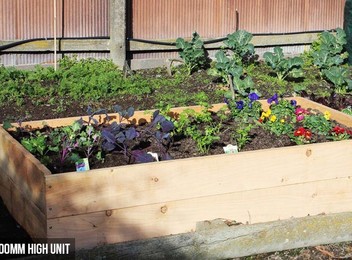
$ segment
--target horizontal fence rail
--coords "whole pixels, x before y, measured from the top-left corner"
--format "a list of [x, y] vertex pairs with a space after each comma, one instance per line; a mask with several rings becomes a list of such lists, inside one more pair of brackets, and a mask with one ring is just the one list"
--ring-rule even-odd
[[[343, 26], [343, 11], [346, 0], [167, 0], [25, 0], [0, 0], [0, 63], [6, 65], [18, 65], [24, 61], [31, 63], [43, 62], [48, 63], [52, 62], [54, 47], [54, 35], [57, 39], [58, 54], [73, 53], [86, 57], [116, 58], [115, 50], [121, 49], [120, 44], [124, 43], [123, 49], [125, 54], [117, 53], [128, 58], [126, 59], [144, 62], [149, 59], [167, 59], [177, 56], [176, 49], [173, 45], [164, 45], [138, 40], [143, 39], [168, 43], [174, 43], [177, 37], [188, 38], [196, 30], [204, 40], [218, 39], [239, 29], [245, 30], [255, 35], [252, 42], [256, 47], [281, 46], [292, 46], [291, 50], [302, 50], [296, 46], [308, 45], [318, 37], [313, 33], [304, 33], [296, 34], [292, 32], [307, 32], [329, 30]], [[222, 43], [217, 42], [205, 45], [207, 49], [217, 49]], [[116, 19], [120, 24], [114, 24], [116, 12], [123, 14], [123, 19]], [[57, 18], [54, 24], [54, 3], [56, 3]], [[20, 46], [13, 42], [30, 39]], [[127, 40], [120, 38], [115, 42], [117, 34], [126, 36]], [[285, 33], [285, 35], [260, 35], [259, 34]], [[8, 44], [16, 44], [9, 49]], [[125, 34], [120, 32], [126, 30]]]
[[[256, 35], [255, 34], [251, 42], [257, 47], [285, 46], [294, 45], [307, 45], [318, 39], [319, 32], [304, 32], [302, 33], [268, 34]], [[58, 51], [65, 52], [83, 52], [87, 51], [100, 52], [104, 52], [109, 51], [109, 39], [100, 39], [88, 38], [86, 39], [57, 39], [57, 46], [59, 46]], [[42, 52], [54, 52], [54, 39], [34, 39], [33, 41], [25, 42], [17, 45], [15, 41], [0, 41], [0, 51], [4, 53]], [[134, 39], [130, 39], [128, 45], [129, 46], [128, 51], [134, 52], [137, 51], [157, 51], [161, 50], [168, 51], [173, 51], [178, 50], [175, 45], [176, 39], [166, 39], [150, 41]], [[203, 39], [206, 49], [217, 49], [223, 46], [222, 40], [227, 39], [222, 37], [219, 41], [212, 43], [207, 43], [207, 40], [211, 42], [218, 39]], [[7, 46], [11, 46], [8, 48], [3, 48]], [[191, 39], [185, 38], [187, 40]]]

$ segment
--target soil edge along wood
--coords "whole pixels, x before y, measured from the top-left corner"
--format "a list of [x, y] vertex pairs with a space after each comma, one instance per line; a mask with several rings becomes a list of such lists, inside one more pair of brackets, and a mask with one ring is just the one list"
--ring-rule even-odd
[[[352, 144], [351, 140], [295, 146], [229, 154], [217, 155], [92, 170], [85, 172], [70, 172], [59, 174], [53, 174], [22, 146], [6, 131], [0, 127], [0, 194], [13, 217], [29, 234], [32, 238], [75, 238], [77, 248], [91, 248], [98, 245], [163, 236], [194, 231], [197, 222], [221, 218], [249, 224], [324, 214], [352, 212]], [[296, 97], [297, 103], [303, 107], [331, 112], [330, 118], [352, 128], [352, 117], [335, 110], [302, 98]], [[63, 118], [51, 120], [45, 120], [47, 124], [56, 127], [73, 123], [77, 118]], [[40, 127], [42, 122], [22, 122], [23, 126]], [[136, 117], [144, 118], [149, 121], [150, 114], [136, 111]], [[185, 108], [177, 108], [172, 110], [176, 114]], [[220, 109], [223, 104], [213, 106]]]

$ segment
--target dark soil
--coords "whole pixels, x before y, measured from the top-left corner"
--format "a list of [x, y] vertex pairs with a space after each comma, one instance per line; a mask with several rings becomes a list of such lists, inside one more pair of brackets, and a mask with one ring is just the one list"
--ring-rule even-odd
[[[25, 99], [23, 107], [15, 104], [8, 104], [0, 106], [0, 123], [7, 119], [14, 121], [24, 121], [39, 120], [62, 117], [78, 116], [86, 114], [87, 104], [83, 104], [77, 101], [73, 101], [68, 98], [60, 100], [63, 107], [58, 100], [57, 104], [51, 105], [47, 104], [44, 97], [44, 101], [39, 104], [29, 99]], [[240, 259], [348, 259], [352, 259], [352, 242], [348, 243], [344, 243], [284, 251], [254, 256]], [[30, 237], [26, 233], [12, 218], [4, 205], [0, 202], [0, 239], [15, 239], [19, 241], [30, 241]], [[252, 150], [275, 147], [280, 147], [292, 145], [292, 142], [286, 138], [280, 138], [263, 130], [257, 130], [252, 132], [253, 138], [250, 144], [246, 146], [243, 150]], [[130, 96], [122, 96], [113, 100], [101, 100], [90, 105], [97, 108], [107, 108], [114, 104], [118, 104], [123, 107], [127, 107], [133, 104], [137, 110], [153, 109], [157, 101], [151, 96], [145, 97], [138, 100]], [[324, 97], [314, 94], [314, 91], [304, 91], [300, 94], [305, 97], [336, 109], [340, 110], [352, 105], [352, 97], [333, 94], [327, 97]], [[196, 149], [194, 141], [187, 139], [175, 141], [169, 152], [173, 158], [182, 158], [192, 156], [202, 156]], [[197, 85], [197, 88], [191, 88], [185, 84], [184, 91], [191, 93], [206, 91], [211, 97], [211, 103], [217, 103], [222, 102], [222, 98], [215, 95], [211, 95], [218, 87], [215, 83], [213, 84]], [[117, 153], [106, 157], [104, 166], [96, 163], [96, 167], [104, 167], [116, 165], [116, 156], [120, 157], [118, 165], [126, 164], [126, 158]], [[223, 138], [212, 146], [209, 154], [223, 153], [222, 147], [231, 142], [227, 134], [223, 134]], [[263, 98], [267, 98], [274, 93], [268, 93], [266, 86], [264, 86], [262, 92]], [[319, 86], [312, 86], [312, 89], [319, 88]], [[288, 93], [283, 96], [289, 96], [293, 93]], [[195, 105], [192, 103], [185, 105]], [[188, 84], [192, 83], [191, 79]]]

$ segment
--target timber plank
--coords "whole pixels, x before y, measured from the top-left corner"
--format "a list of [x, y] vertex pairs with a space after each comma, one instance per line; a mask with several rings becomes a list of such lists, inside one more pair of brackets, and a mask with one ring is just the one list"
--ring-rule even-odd
[[[104, 210], [193, 198], [233, 192], [259, 189], [327, 179], [352, 176], [352, 141], [347, 141], [269, 149], [229, 155], [220, 155], [183, 159], [154, 163], [123, 166], [77, 173], [66, 173], [48, 176], [46, 178], [46, 190], [48, 213], [48, 218], [80, 214]], [[256, 170], [253, 164], [258, 165]]]
[[44, 204], [40, 209], [36, 203], [32, 201], [30, 197], [21, 190], [21, 186], [18, 186], [18, 184], [13, 182], [11, 178], [4, 173], [0, 168], [0, 195], [4, 203], [14, 219], [23, 227], [32, 238], [45, 238], [47, 234], [46, 231], [46, 220], [47, 222], [46, 214], [42, 210], [42, 208], [46, 209]]
[[[305, 44], [310, 44], [318, 38], [319, 33], [303, 33], [291, 34], [276, 35], [254, 35], [251, 42], [257, 47], [274, 46], [300, 45]], [[61, 40], [57, 40], [57, 46], [60, 46], [59, 51], [68, 52], [73, 51], [77, 52], [78, 51], [110, 51], [110, 39], [63, 39]], [[32, 51], [41, 52], [54, 51], [54, 42], [53, 38], [48, 40], [41, 40], [25, 43], [6, 50], [7, 53], [16, 52], [34, 52]], [[162, 50], [167, 51], [179, 50], [174, 46], [153, 44], [129, 40], [129, 47], [128, 51], [158, 51]], [[224, 45], [222, 41], [217, 43], [205, 44], [205, 49], [210, 49], [219, 48]], [[177, 39], [160, 39], [155, 41], [169, 43], [174, 43]], [[12, 43], [15, 41], [1, 41], [0, 46], [3, 45]], [[215, 39], [202, 39], [204, 41], [213, 40]], [[185, 40], [192, 40], [189, 38], [185, 38]]]
[[52, 219], [48, 220], [48, 238], [63, 237], [76, 237], [76, 248], [90, 248], [97, 245], [149, 238], [194, 231], [196, 226], [196, 222], [221, 218], [249, 224], [311, 215], [326, 214], [352, 211], [352, 178], [336, 178], [328, 180], [310, 182], [285, 186], [231, 193], [213, 196], [183, 200], [112, 210]]
[[[338, 121], [347, 126], [352, 126], [352, 117], [346, 114], [328, 107], [309, 100], [301, 97], [290, 97], [289, 99], [295, 99], [298, 105], [300, 105], [305, 108], [309, 108], [309, 107], [320, 110], [321, 112], [328, 111], [332, 114], [331, 118]], [[90, 118], [85, 115], [83, 116], [79, 116], [63, 118], [38, 120], [26, 122], [22, 122], [21, 125], [22, 127], [26, 127], [30, 129], [36, 129], [41, 128], [45, 125], [52, 127], [56, 127], [65, 126], [72, 124], [73, 122], [82, 118], [86, 123]], [[144, 111], [135, 111], [134, 116], [129, 119], [129, 123], [137, 124], [143, 122], [150, 122], [152, 115], [153, 110], [148, 110]], [[172, 115], [176, 116], [180, 113], [185, 109], [192, 109], [199, 113], [202, 109], [202, 106], [190, 106], [186, 107], [182, 107], [172, 108], [170, 111]], [[106, 123], [107, 121], [106, 116], [104, 114], [93, 116], [100, 123]], [[224, 107], [226, 107], [226, 103], [219, 103], [217, 104], [213, 104], [212, 111], [217, 111]], [[118, 120], [118, 114], [114, 113], [108, 114], [111, 123]], [[266, 100], [260, 100], [262, 105], [263, 109], [268, 109], [269, 105]], [[16, 127], [20, 126], [16, 123], [11, 124]]]
[[227, 259], [232, 259], [236, 257], [242, 257], [262, 253], [272, 252], [304, 247], [336, 243], [348, 241], [352, 241], [352, 212], [334, 214], [311, 216], [299, 218], [248, 225], [236, 225], [228, 226], [223, 220], [219, 219], [204, 222], [209, 229], [192, 232], [141, 240], [132, 241], [96, 247], [90, 250], [81, 250], [75, 253], [78, 259], [92, 259], [108, 257], [121, 260], [126, 259], [169, 259], [198, 259], [202, 260]]
[[339, 123], [349, 127], [352, 127], [352, 116], [348, 115], [347, 114], [318, 103], [316, 102], [312, 102], [307, 99], [300, 97], [297, 97], [289, 99], [296, 99], [297, 103], [301, 105], [302, 107], [307, 108], [316, 109], [324, 113], [326, 111], [330, 112], [331, 114], [331, 120], [335, 120]]
[[[82, 119], [86, 122], [88, 122], [89, 118], [88, 116], [77, 116], [73, 117], [62, 118], [52, 119], [47, 119], [25, 122], [21, 122], [21, 127], [32, 129], [38, 129], [43, 128], [43, 126], [55, 127], [66, 126], [71, 124], [77, 120]], [[128, 123], [138, 124], [144, 122], [150, 122], [152, 116], [153, 110], [148, 110], [144, 111], [135, 111], [134, 116], [129, 119]], [[172, 108], [170, 111], [170, 115], [176, 116], [186, 108], [190, 109], [194, 109], [196, 112], [200, 112], [202, 108], [201, 106], [189, 106], [187, 107], [182, 107]], [[93, 116], [100, 123], [107, 123], [108, 121], [105, 114]], [[227, 104], [223, 103], [220, 103], [218, 104], [214, 104], [210, 110], [215, 111], [219, 110]], [[116, 113], [108, 114], [110, 122], [118, 121], [119, 115]], [[20, 126], [16, 123], [11, 124], [15, 127]]]
[[21, 192], [40, 208], [43, 213], [46, 212], [45, 199], [45, 175], [51, 175], [50, 171], [31, 154], [2, 128], [0, 126], [0, 169], [2, 169], [3, 174], [7, 175]]

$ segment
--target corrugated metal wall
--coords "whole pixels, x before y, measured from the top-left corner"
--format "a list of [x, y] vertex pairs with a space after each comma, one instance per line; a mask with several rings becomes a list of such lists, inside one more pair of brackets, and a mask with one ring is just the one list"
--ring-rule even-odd
[[[18, 40], [38, 38], [54, 37], [54, 0], [0, 0], [0, 40]], [[57, 37], [86, 37], [109, 36], [109, 0], [56, 0], [57, 4]], [[7, 65], [15, 65], [45, 63], [51, 63], [54, 59], [53, 54], [8, 54], [0, 56], [0, 63]], [[87, 53], [77, 55], [81, 57], [109, 58], [109, 54], [99, 53]]]
[[342, 25], [343, 17], [343, 11], [345, 0], [166, 0], [133, 0], [132, 21], [133, 38], [161, 39], [165, 38], [188, 37], [195, 31], [204, 37], [208, 38], [225, 36], [236, 29], [236, 10], [238, 10], [239, 16], [239, 22], [238, 27], [254, 33], [287, 32], [309, 31], [316, 30], [333, 29]]
[[[343, 11], [345, 0], [128, 0], [128, 13], [130, 24], [127, 24], [128, 37], [147, 39], [164, 39], [182, 37], [190, 37], [195, 30], [204, 38], [211, 38], [222, 37], [235, 31], [237, 25], [239, 29], [244, 29], [252, 33], [289, 32], [333, 29], [337, 27], [342, 27], [343, 19]], [[43, 37], [53, 37], [53, 0], [0, 0], [0, 40], [16, 40]], [[86, 37], [109, 36], [109, 0], [57, 0], [57, 37]], [[18, 55], [0, 55], [1, 63], [14, 65], [23, 63], [41, 63], [53, 60], [53, 54], [28, 55], [20, 54]], [[132, 58], [160, 58], [178, 56], [158, 52], [160, 53], [134, 54]], [[239, 15], [239, 24], [236, 23], [236, 9]], [[96, 58], [101, 54], [91, 54]], [[83, 54], [84, 58], [90, 54]], [[107, 57], [106, 53], [100, 56]]]
[[[166, 0], [133, 0], [132, 21], [132, 38], [153, 39], [173, 38], [182, 37], [190, 37], [193, 31], [197, 31], [203, 38], [211, 38], [222, 37], [235, 31], [236, 27], [246, 30], [252, 33], [277, 33], [309, 31], [334, 29], [343, 25], [343, 12], [345, 0]], [[158, 52], [151, 54], [133, 54], [134, 59], [150, 58], [177, 57], [177, 52], [173, 55]], [[239, 15], [238, 26], [236, 23], [236, 9]]]
[[[54, 30], [53, 17], [53, 0], [0, 0], [0, 22], [1, 26], [0, 33], [0, 40], [10, 40], [27, 39], [41, 37], [53, 37]], [[72, 37], [109, 36], [109, 0], [56, 0], [57, 4], [57, 37], [65, 36], [66, 37]]]
[[196, 31], [201, 35], [208, 37], [214, 37], [226, 34], [236, 29], [236, 18], [234, 6], [234, 0], [145, 0], [133, 0], [132, 12], [133, 28], [133, 38], [161, 39], [165, 38], [188, 37], [192, 32]]

